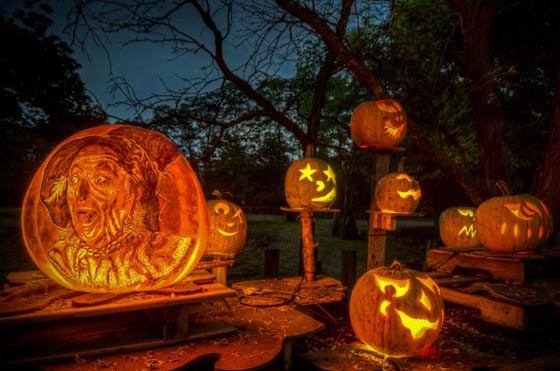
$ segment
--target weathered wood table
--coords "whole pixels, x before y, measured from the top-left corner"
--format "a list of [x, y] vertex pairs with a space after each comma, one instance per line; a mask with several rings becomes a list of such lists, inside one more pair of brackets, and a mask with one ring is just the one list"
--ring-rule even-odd
[[0, 299], [0, 320], [2, 347], [0, 369], [5, 369], [38, 366], [45, 370], [96, 370], [100, 368], [135, 370], [148, 369], [169, 370], [193, 366], [196, 370], [196, 363], [208, 358], [215, 359], [215, 370], [251, 370], [262, 369], [284, 355], [285, 369], [291, 368], [291, 341], [324, 330], [324, 324], [297, 310], [294, 305], [281, 305], [270, 307], [256, 307], [240, 303], [237, 292], [218, 283], [208, 283], [208, 273], [200, 273], [179, 288], [169, 288], [159, 292], [147, 292], [124, 295], [100, 294], [86, 294], [65, 289], [47, 280], [38, 273], [30, 280], [29, 274], [16, 277], [20, 285], [3, 290]]

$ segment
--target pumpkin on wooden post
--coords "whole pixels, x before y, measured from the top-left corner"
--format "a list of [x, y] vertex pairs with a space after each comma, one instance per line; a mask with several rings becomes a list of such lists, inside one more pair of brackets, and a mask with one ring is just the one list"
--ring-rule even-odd
[[307, 157], [294, 161], [288, 169], [285, 178], [285, 196], [290, 208], [295, 209], [318, 210], [328, 209], [335, 203], [337, 190], [335, 173], [329, 164], [320, 159], [311, 157]]
[[513, 253], [533, 251], [548, 242], [553, 230], [552, 216], [548, 208], [543, 201], [529, 194], [512, 195], [504, 181], [498, 181], [496, 184], [501, 192], [502, 196], [492, 198], [479, 205], [475, 214], [475, 225], [480, 242], [492, 252], [501, 253]]
[[420, 185], [416, 179], [404, 172], [404, 162], [406, 158], [402, 157], [398, 164], [397, 172], [384, 175], [378, 182], [375, 189], [374, 198], [376, 206], [379, 210], [389, 213], [411, 213], [415, 211], [420, 201], [421, 195], [421, 190]]
[[232, 195], [228, 192], [223, 193], [215, 189], [211, 195], [217, 198], [207, 201], [207, 206], [209, 225], [209, 234], [206, 255], [219, 259], [231, 259], [241, 254], [246, 242], [247, 232], [247, 221], [243, 210], [234, 202], [224, 199], [225, 194]]
[[406, 135], [407, 125], [406, 114], [400, 103], [392, 99], [380, 99], [382, 100], [367, 101], [360, 104], [354, 109], [351, 119], [351, 137], [359, 148], [390, 148], [398, 146], [404, 139]]
[[349, 313], [351, 324], [357, 338], [363, 343], [379, 354], [392, 357], [404, 357], [416, 355], [433, 344], [438, 337], [444, 321], [444, 304], [443, 297], [436, 282], [427, 275], [423, 273], [402, 267], [398, 261], [394, 261], [390, 267], [379, 267], [370, 270], [360, 277], [353, 289], [350, 300]]
[[455, 248], [473, 248], [481, 245], [477, 236], [474, 217], [477, 208], [461, 206], [459, 207], [452, 207], [448, 208], [441, 213], [439, 219], [439, 229], [440, 237], [446, 247]]
[[102, 125], [79, 132], [63, 141], [51, 152], [33, 177], [24, 199], [22, 210], [22, 230], [26, 248], [38, 268], [52, 280], [68, 288], [86, 292], [124, 292], [154, 290], [180, 282], [196, 267], [206, 248], [208, 229], [208, 221], [205, 199], [196, 175], [188, 162], [171, 140], [159, 132], [126, 125]]

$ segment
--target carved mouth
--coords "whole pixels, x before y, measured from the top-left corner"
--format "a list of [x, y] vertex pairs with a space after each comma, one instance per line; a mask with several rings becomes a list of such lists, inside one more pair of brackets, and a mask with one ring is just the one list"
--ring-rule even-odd
[[99, 223], [99, 216], [97, 212], [91, 209], [87, 208], [82, 208], [77, 211], [76, 216], [76, 220], [78, 224], [76, 227], [80, 229], [85, 236], [89, 238], [93, 237], [95, 235], [96, 229]]

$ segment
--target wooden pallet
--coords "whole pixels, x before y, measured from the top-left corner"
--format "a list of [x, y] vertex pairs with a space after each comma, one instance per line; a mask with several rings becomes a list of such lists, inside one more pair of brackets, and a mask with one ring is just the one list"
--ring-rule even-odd
[[0, 366], [7, 367], [59, 362], [77, 357], [90, 357], [157, 347], [227, 334], [237, 331], [234, 327], [216, 322], [202, 324], [191, 321], [192, 311], [197, 304], [225, 299], [236, 295], [236, 291], [217, 283], [210, 283], [207, 272], [199, 271], [180, 284], [152, 292], [140, 292], [124, 294], [87, 294], [67, 289], [57, 285], [37, 272], [11, 274], [6, 281], [11, 285], [0, 293]]
[[428, 251], [427, 256], [427, 266], [429, 270], [449, 273], [453, 273], [460, 269], [484, 271], [491, 275], [491, 278], [520, 283], [553, 278], [560, 279], [560, 253], [548, 251], [541, 251], [537, 253], [525, 254], [499, 254], [493, 253], [484, 248], [468, 249], [441, 248]]

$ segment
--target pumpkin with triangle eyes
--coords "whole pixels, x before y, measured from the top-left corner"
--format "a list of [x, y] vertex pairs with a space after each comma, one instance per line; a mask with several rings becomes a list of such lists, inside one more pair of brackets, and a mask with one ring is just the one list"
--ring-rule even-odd
[[396, 260], [389, 268], [385, 267], [374, 268], [365, 273], [356, 283], [351, 294], [349, 309], [349, 313], [351, 324], [357, 338], [363, 343], [379, 354], [392, 357], [404, 357], [416, 355], [433, 344], [438, 337], [444, 321], [444, 304], [443, 297], [437, 284], [427, 274], [404, 268]]
[[285, 197], [291, 209], [302, 209], [315, 210], [328, 209], [332, 206], [336, 199], [336, 191], [337, 191], [335, 174], [330, 165], [321, 159], [311, 157], [308, 157], [294, 161], [288, 169], [285, 178]]

